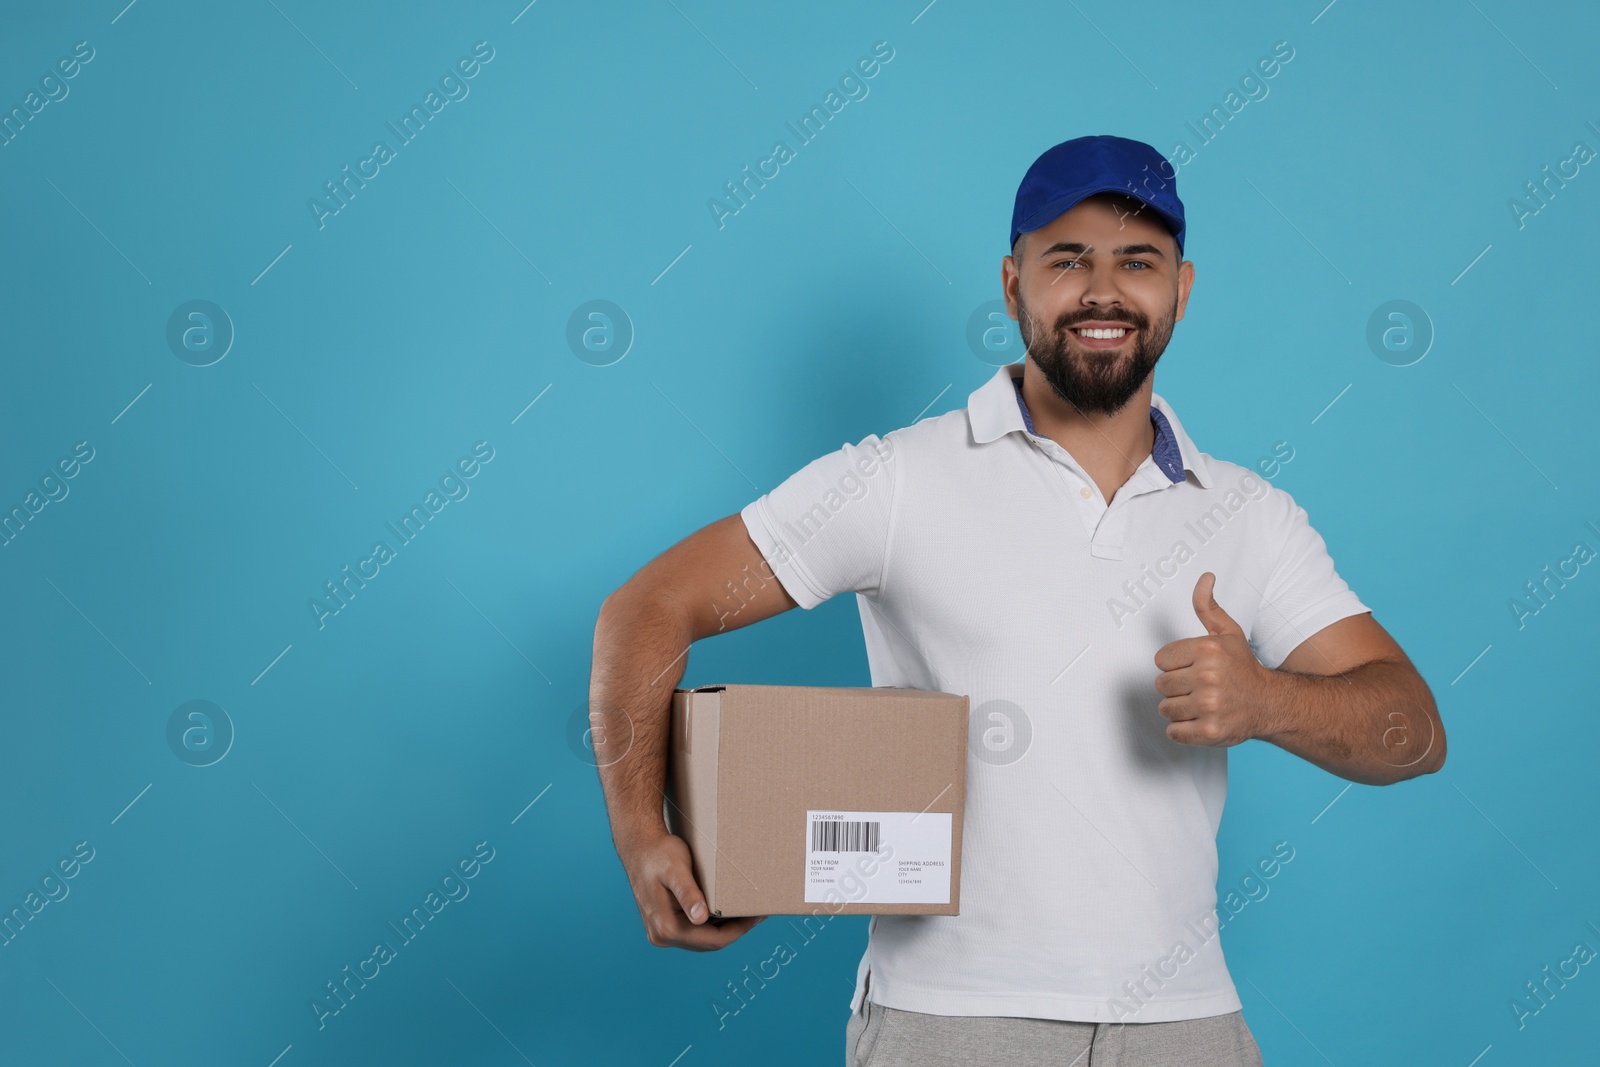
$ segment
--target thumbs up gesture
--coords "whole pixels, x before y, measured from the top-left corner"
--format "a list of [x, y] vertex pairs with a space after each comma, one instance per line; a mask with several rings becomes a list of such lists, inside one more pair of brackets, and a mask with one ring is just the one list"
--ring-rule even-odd
[[1258, 735], [1258, 728], [1268, 715], [1272, 673], [1256, 657], [1241, 626], [1214, 600], [1215, 574], [1208, 571], [1200, 576], [1193, 593], [1193, 607], [1208, 635], [1169, 642], [1158, 651], [1153, 661], [1160, 671], [1153, 684], [1162, 697], [1159, 712], [1171, 722], [1165, 731], [1170, 740], [1183, 744], [1217, 747], [1233, 746]]

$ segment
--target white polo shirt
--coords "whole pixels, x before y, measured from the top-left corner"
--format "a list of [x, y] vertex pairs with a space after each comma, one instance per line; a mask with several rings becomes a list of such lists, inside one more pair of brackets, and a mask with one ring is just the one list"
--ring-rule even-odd
[[1192, 591], [1202, 572], [1216, 573], [1215, 599], [1243, 627], [1261, 663], [1275, 669], [1300, 642], [1334, 621], [1368, 610], [1342, 580], [1303, 508], [1251, 470], [1199, 452], [1162, 396], [1152, 395], [1157, 445], [1108, 505], [1079, 462], [1055, 442], [1032, 432], [1018, 385], [1021, 363], [1004, 365], [958, 409], [820, 456], [741, 510], [749, 533], [789, 594], [806, 610], [841, 592], [856, 592], [873, 684], [968, 694], [972, 713], [958, 916], [874, 915], [850, 1007], [859, 1009], [868, 971], [873, 1002], [922, 1013], [1144, 1023], [1214, 1016], [1242, 1007], [1219, 946], [1216, 835], [1226, 796], [1227, 749], [1177, 744], [1166, 737], [1153, 657], [1167, 642], [1207, 632], [1192, 610]]

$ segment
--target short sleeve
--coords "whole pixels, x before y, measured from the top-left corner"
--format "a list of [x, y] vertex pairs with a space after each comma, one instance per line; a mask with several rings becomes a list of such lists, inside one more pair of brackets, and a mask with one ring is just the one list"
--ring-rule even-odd
[[897, 470], [900, 464], [894, 432], [880, 439], [876, 434], [816, 458], [740, 511], [750, 536], [781, 583], [801, 608], [809, 609], [844, 591], [875, 594], [882, 576], [893, 517]]
[[1296, 647], [1320, 630], [1344, 618], [1369, 611], [1338, 573], [1323, 539], [1311, 525], [1306, 510], [1295, 503], [1291, 495], [1275, 487], [1270, 500], [1276, 516], [1270, 538], [1276, 549], [1276, 560], [1263, 592], [1263, 598], [1248, 638], [1262, 664], [1276, 670]]

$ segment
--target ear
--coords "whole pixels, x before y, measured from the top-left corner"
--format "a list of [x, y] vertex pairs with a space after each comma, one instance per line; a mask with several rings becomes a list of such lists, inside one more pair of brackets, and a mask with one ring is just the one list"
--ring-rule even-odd
[[1179, 321], [1183, 318], [1194, 278], [1194, 267], [1192, 261], [1184, 260], [1179, 264], [1178, 273], [1178, 290], [1174, 322]]
[[1020, 256], [1026, 243], [1027, 234], [1019, 235], [1019, 242], [1015, 253], [1002, 258], [1001, 275], [1002, 290], [1008, 316], [1014, 320], [1019, 320], [1018, 301], [1018, 291], [1020, 284]]

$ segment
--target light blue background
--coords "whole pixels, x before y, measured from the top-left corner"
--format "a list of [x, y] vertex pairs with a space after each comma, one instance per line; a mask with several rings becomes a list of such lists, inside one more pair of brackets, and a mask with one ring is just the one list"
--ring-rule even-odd
[[[1433, 685], [1450, 737], [1445, 771], [1382, 790], [1348, 783], [1265, 743], [1236, 747], [1219, 860], [1223, 893], [1283, 840], [1296, 855], [1222, 935], [1246, 1015], [1270, 1064], [1555, 1064], [1593, 1054], [1600, 976], [1591, 963], [1519, 1030], [1509, 1002], [1582, 941], [1600, 949], [1594, 660], [1600, 575], [1591, 564], [1520, 630], [1506, 604], [1580, 540], [1600, 549], [1592, 418], [1600, 174], [1589, 164], [1519, 229], [1506, 203], [1581, 140], [1600, 150], [1595, 10], [1580, 4], [1288, 4], [806, 4], [785, 9], [685, 0], [398, 5], [116, 0], [9, 9], [0, 20], [0, 107], [10, 110], [82, 39], [96, 55], [0, 154], [4, 348], [0, 504], [11, 509], [81, 440], [96, 456], [0, 555], [5, 661], [0, 904], [16, 905], [79, 840], [96, 856], [0, 954], [0, 1058], [30, 1064], [787, 1064], [838, 1063], [866, 918], [835, 919], [750, 1004], [719, 1029], [711, 1004], [784, 933], [778, 917], [718, 954], [650, 947], [610, 840], [597, 775], [567, 740], [586, 693], [599, 602], [658, 551], [749, 501], [822, 452], [962, 405], [994, 369], [966, 344], [968, 316], [995, 298], [1015, 184], [1040, 150], [1072, 136], [1108, 132], [1197, 150], [1179, 174], [1197, 283], [1156, 379], [1202, 450], [1249, 466], [1287, 440], [1296, 456], [1275, 480], [1307, 508], [1346, 578]], [[684, 681], [869, 685], [853, 597], [697, 645]], [[496, 851], [470, 888], [320, 1031], [308, 1004], [482, 840]], [[484, 439], [496, 458], [322, 630], [306, 603]], [[706, 203], [882, 40], [895, 58], [721, 230]], [[495, 58], [322, 230], [306, 205], [481, 40]], [[177, 359], [164, 337], [174, 309], [201, 298], [224, 307], [238, 333], [226, 358], [203, 369]], [[1368, 316], [1394, 298], [1421, 305], [1437, 335], [1420, 363], [1392, 367], [1367, 348]], [[167, 719], [192, 698], [224, 707], [237, 735], [222, 761], [194, 768], [167, 747]], [[625, 359], [595, 367], [567, 347], [568, 316], [594, 298], [622, 306], [636, 335]], [[1186, 130], [1282, 39], [1295, 56], [1209, 145]]]

